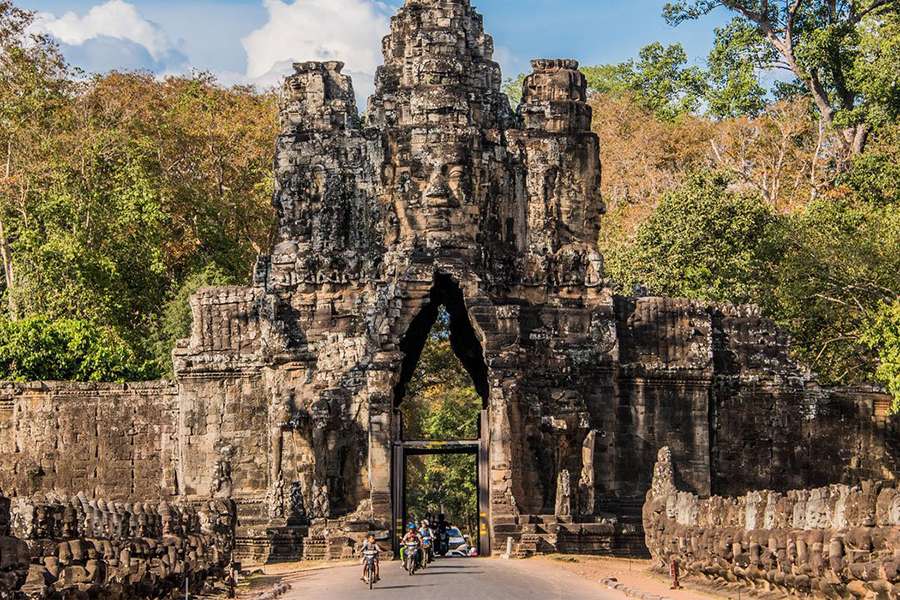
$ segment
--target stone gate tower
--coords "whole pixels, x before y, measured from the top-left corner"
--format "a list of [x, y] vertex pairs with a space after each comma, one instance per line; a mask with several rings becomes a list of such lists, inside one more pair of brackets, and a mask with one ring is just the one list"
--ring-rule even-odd
[[[252, 288], [205, 290], [194, 299], [195, 324], [191, 341], [176, 352], [180, 397], [179, 486], [184, 495], [231, 493], [271, 532], [294, 523], [312, 526], [311, 538], [391, 525], [391, 447], [397, 436], [396, 410], [441, 303], [451, 314], [452, 344], [486, 402], [489, 456], [489, 521], [494, 540], [542, 531], [596, 544], [604, 531], [615, 545], [606, 514], [625, 519], [638, 511], [658, 447], [669, 446], [675, 452], [683, 484], [701, 494], [760, 483], [786, 485], [849, 476], [847, 465], [878, 471], [883, 456], [819, 466], [791, 437], [799, 430], [809, 440], [823, 433], [802, 417], [814, 404], [840, 402], [849, 392], [825, 392], [788, 359], [783, 335], [751, 308], [710, 306], [685, 300], [615, 298], [603, 279], [602, 259], [596, 250], [601, 215], [599, 142], [592, 130], [585, 80], [573, 60], [536, 60], [524, 86], [522, 103], [514, 113], [501, 89], [501, 74], [481, 18], [466, 0], [409, 0], [393, 19], [365, 121], [357, 114], [351, 82], [338, 62], [299, 63], [285, 84], [276, 162], [278, 241], [269, 257], [260, 259]], [[776, 427], [742, 418], [763, 406], [778, 413]], [[768, 447], [766, 461], [757, 461], [754, 444]]]
[[[599, 138], [592, 132], [585, 79], [572, 60], [535, 60], [516, 111], [500, 91], [501, 74], [480, 17], [466, 0], [408, 0], [393, 19], [365, 120], [358, 116], [351, 82], [338, 62], [298, 63], [283, 87], [276, 165], [277, 244], [258, 262], [251, 287], [205, 288], [192, 299], [193, 331], [175, 350], [177, 383], [111, 387], [0, 388], [0, 426], [0, 486], [19, 495], [42, 490], [197, 500], [232, 496], [239, 508], [238, 551], [257, 558], [340, 555], [348, 541], [372, 529], [392, 530], [392, 453], [400, 440], [398, 408], [441, 304], [450, 314], [451, 343], [485, 402], [482, 424], [484, 524], [496, 550], [510, 537], [524, 545], [550, 544], [560, 551], [617, 552], [641, 546], [640, 509], [658, 449], [667, 445], [675, 458], [679, 488], [702, 495], [806, 487], [867, 477], [897, 478], [897, 425], [887, 417], [888, 397], [870, 389], [822, 389], [810, 373], [790, 360], [785, 337], [753, 307], [718, 306], [680, 299], [616, 297], [606, 283], [597, 244], [602, 208]], [[64, 437], [69, 447], [66, 470], [49, 460]], [[116, 415], [111, 427], [101, 427], [104, 415]]]

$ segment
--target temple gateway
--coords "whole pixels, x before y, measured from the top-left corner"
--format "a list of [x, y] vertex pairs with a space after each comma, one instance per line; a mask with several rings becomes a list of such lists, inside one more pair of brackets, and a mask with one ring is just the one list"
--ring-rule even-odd
[[[678, 488], [699, 496], [740, 495], [751, 489], [783, 490], [867, 479], [897, 480], [898, 422], [887, 415], [891, 398], [874, 388], [826, 388], [789, 357], [786, 336], [752, 306], [717, 305], [682, 299], [616, 296], [605, 277], [597, 242], [604, 206], [600, 195], [601, 153], [582, 76], [573, 60], [534, 60], [518, 108], [511, 108], [482, 18], [466, 0], [408, 0], [394, 17], [364, 120], [357, 112], [352, 85], [339, 62], [298, 62], [284, 84], [276, 161], [277, 244], [259, 260], [250, 286], [202, 289], [192, 300], [193, 333], [175, 349], [176, 381], [119, 385], [54, 383], [8, 384], [0, 387], [0, 487], [10, 496], [57, 495], [194, 504], [229, 498], [237, 505], [236, 553], [246, 560], [340, 557], [369, 530], [391, 538], [403, 521], [406, 456], [435, 452], [465, 452], [477, 455], [481, 553], [500, 552], [511, 537], [518, 552], [544, 548], [585, 553], [643, 552], [640, 512], [659, 449], [669, 447]], [[478, 439], [429, 444], [405, 438], [399, 409], [430, 330], [442, 307], [450, 316], [451, 344], [483, 401]]]

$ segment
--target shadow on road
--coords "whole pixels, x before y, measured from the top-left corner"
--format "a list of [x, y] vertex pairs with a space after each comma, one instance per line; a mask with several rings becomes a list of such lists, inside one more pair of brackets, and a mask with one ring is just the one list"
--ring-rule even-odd
[[374, 590], [396, 590], [416, 588], [430, 587], [434, 587], [434, 584], [425, 584], [421, 585], [406, 585], [384, 586], [377, 586]]
[[426, 573], [420, 573], [419, 576], [440, 575], [447, 575], [445, 576], [453, 575], [466, 576], [473, 575], [477, 575], [484, 574], [484, 571], [468, 571], [461, 573], [450, 571], [443, 572], [439, 570], [432, 571], [430, 570]]

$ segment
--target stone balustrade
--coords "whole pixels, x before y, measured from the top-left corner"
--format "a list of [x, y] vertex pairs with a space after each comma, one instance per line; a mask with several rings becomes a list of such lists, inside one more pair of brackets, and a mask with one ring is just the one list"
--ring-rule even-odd
[[755, 589], [830, 598], [892, 599], [900, 597], [900, 490], [887, 483], [865, 481], [856, 486], [838, 485], [782, 493], [768, 490], [752, 491], [743, 496], [702, 498], [675, 488], [675, 471], [668, 448], [662, 448], [654, 472], [653, 483], [642, 512], [647, 545], [659, 567], [667, 568], [676, 559], [684, 572], [712, 582], [742, 584]]
[[[166, 598], [188, 587], [195, 594], [217, 591], [226, 592], [231, 569], [235, 524], [235, 507], [231, 501], [215, 500], [199, 506], [178, 506], [167, 503], [115, 503], [91, 499], [81, 494], [72, 498], [20, 498], [0, 500], [0, 597], [45, 599], [96, 598], [110, 600]], [[7, 530], [3, 531], [4, 513]]]

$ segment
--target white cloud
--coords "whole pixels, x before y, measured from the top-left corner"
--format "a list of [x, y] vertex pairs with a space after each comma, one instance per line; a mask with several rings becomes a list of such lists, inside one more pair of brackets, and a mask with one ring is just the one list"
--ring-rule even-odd
[[143, 17], [132, 4], [121, 0], [109, 0], [104, 3], [93, 7], [84, 15], [68, 12], [59, 17], [46, 13], [39, 14], [33, 27], [38, 31], [50, 34], [64, 44], [70, 46], [81, 46], [93, 40], [104, 38], [130, 42], [144, 48], [156, 63], [162, 63], [174, 58], [183, 58], [177, 47], [159, 26]]
[[282, 77], [290, 72], [292, 62], [314, 60], [339, 60], [346, 64], [345, 72], [353, 76], [354, 88], [360, 100], [372, 92], [375, 71], [382, 62], [382, 39], [388, 32], [392, 9], [384, 3], [374, 0], [262, 0], [270, 18], [267, 23], [244, 38], [242, 42], [247, 54], [247, 78], [260, 85], [272, 85], [280, 82]]

